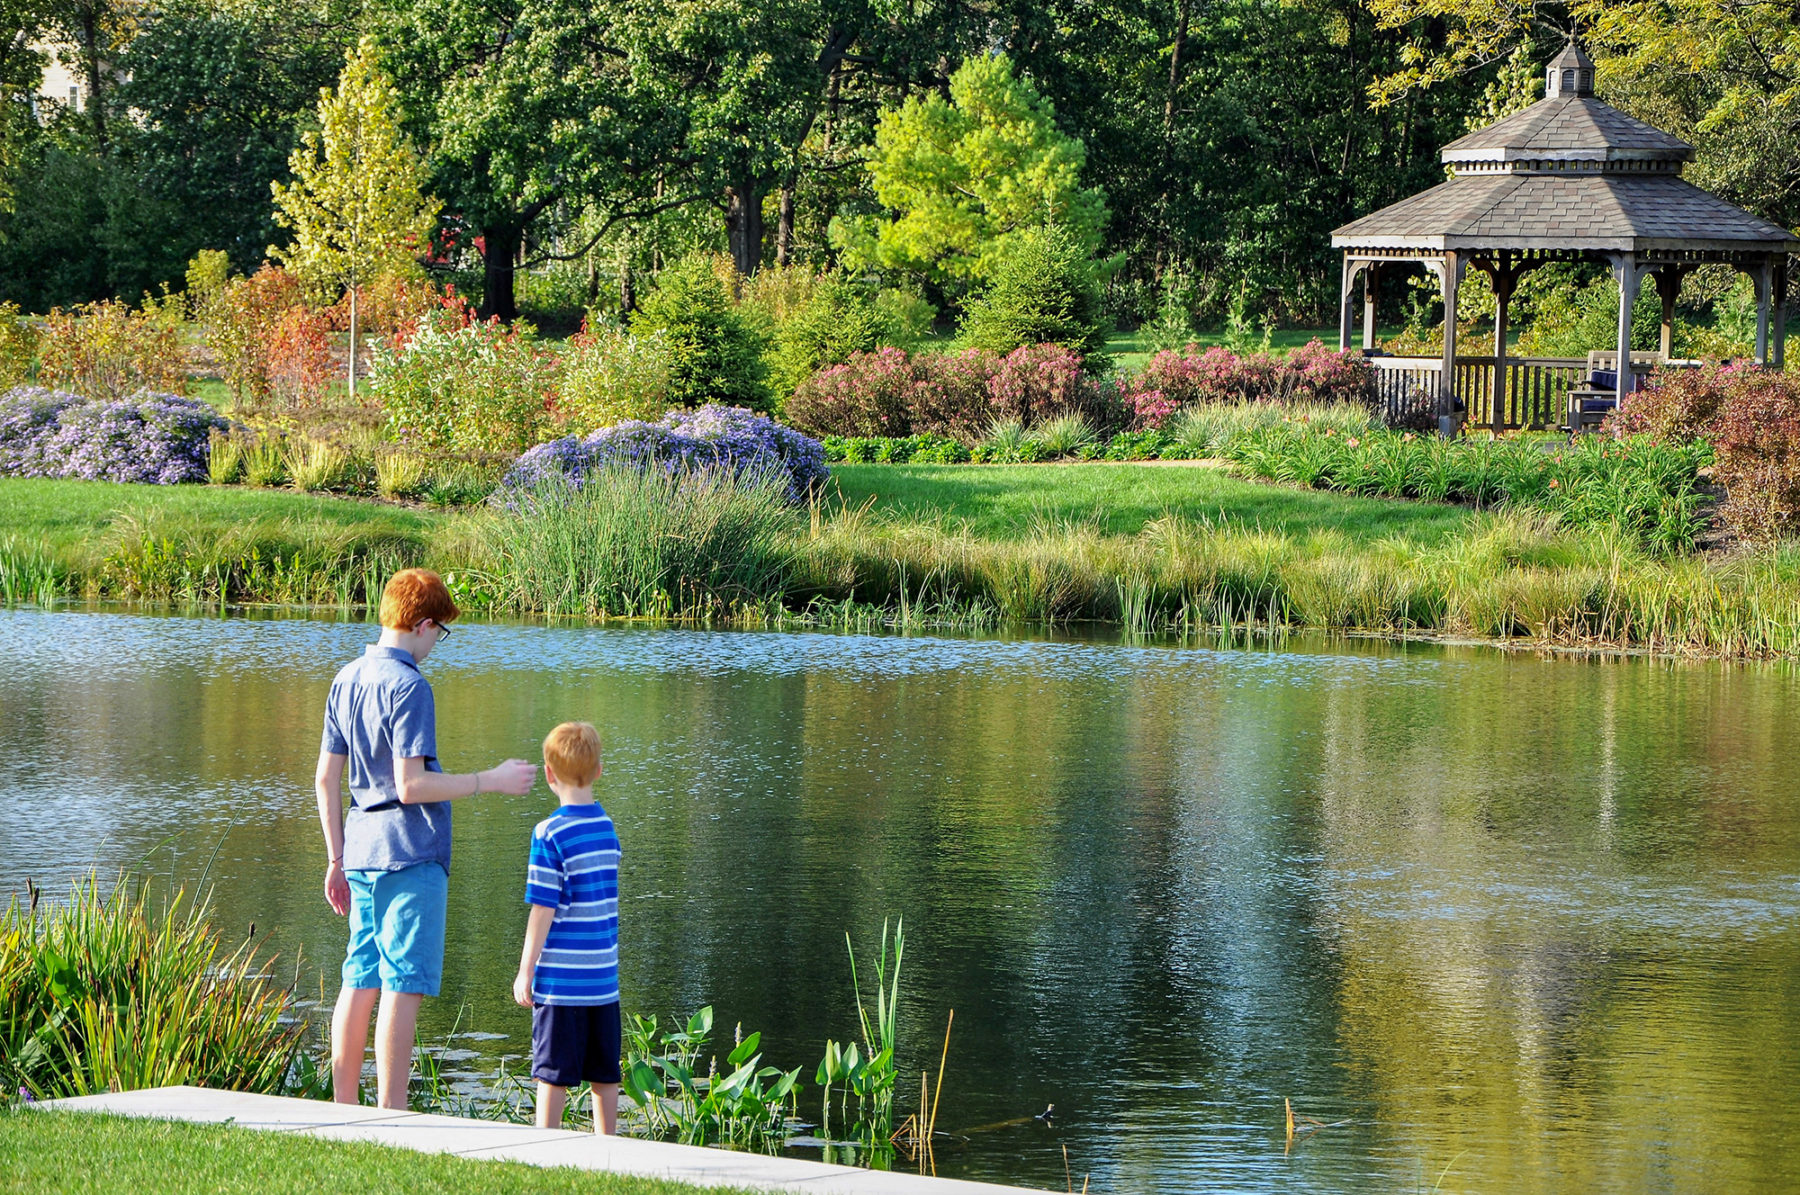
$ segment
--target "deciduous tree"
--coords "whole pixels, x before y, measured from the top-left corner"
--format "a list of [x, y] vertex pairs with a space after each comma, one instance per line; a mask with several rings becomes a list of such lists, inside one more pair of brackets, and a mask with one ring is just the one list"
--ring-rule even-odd
[[421, 195], [424, 167], [400, 129], [397, 94], [376, 63], [373, 45], [366, 40], [346, 56], [346, 65], [336, 90], [322, 89], [319, 105], [320, 130], [306, 134], [290, 160], [293, 184], [272, 183], [278, 221], [295, 234], [292, 245], [270, 250], [297, 275], [315, 287], [342, 286], [350, 293], [350, 393], [354, 398], [357, 337], [356, 288], [383, 275], [417, 268], [417, 259], [429, 243], [440, 204]]

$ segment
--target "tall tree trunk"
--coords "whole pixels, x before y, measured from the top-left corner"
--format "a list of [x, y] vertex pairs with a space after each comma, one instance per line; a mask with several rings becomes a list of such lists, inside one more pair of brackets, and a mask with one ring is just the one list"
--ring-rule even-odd
[[1168, 163], [1173, 132], [1182, 64], [1182, 57], [1188, 33], [1191, 13], [1191, 0], [1179, 0], [1177, 29], [1173, 40], [1168, 81], [1165, 94], [1164, 117], [1164, 166]]
[[762, 193], [754, 177], [746, 174], [726, 190], [727, 206], [726, 220], [731, 255], [738, 272], [745, 277], [753, 275], [760, 266], [765, 232], [762, 210]]
[[785, 267], [790, 264], [794, 229], [795, 193], [797, 184], [798, 166], [797, 161], [783, 180], [780, 196], [779, 213], [775, 249], [775, 263], [777, 267]]
[[102, 90], [100, 14], [96, 5], [88, 4], [79, 8], [77, 17], [88, 89], [87, 109], [97, 143], [102, 149], [108, 144]]
[[634, 280], [632, 265], [632, 254], [631, 239], [629, 233], [622, 239], [619, 255], [620, 318], [627, 321], [636, 308]]
[[514, 289], [515, 264], [523, 241], [523, 228], [518, 224], [496, 225], [485, 226], [482, 231], [483, 240], [484, 287], [482, 303], [477, 313], [484, 319], [496, 318], [510, 324], [517, 316]]

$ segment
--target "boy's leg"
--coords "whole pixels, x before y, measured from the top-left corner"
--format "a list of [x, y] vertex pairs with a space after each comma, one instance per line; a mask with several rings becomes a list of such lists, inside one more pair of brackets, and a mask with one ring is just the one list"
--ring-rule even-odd
[[540, 1128], [549, 1128], [560, 1127], [567, 1101], [568, 1089], [538, 1079], [535, 1115], [535, 1125]]
[[376, 1030], [378, 1106], [391, 1109], [406, 1110], [418, 1014], [422, 998], [439, 992], [444, 944], [447, 874], [438, 863], [425, 863], [383, 874], [376, 882], [373, 905], [378, 927], [376, 938], [380, 961], [381, 998]]
[[357, 988], [346, 985], [342, 987], [333, 1012], [331, 1036], [331, 1057], [333, 1098], [337, 1103], [358, 1104], [360, 1096], [360, 1079], [367, 1043], [370, 1019], [381, 991], [377, 988]]
[[591, 1087], [595, 1132], [604, 1135], [617, 1135], [617, 1113], [620, 1085], [616, 1083], [596, 1084]]
[[418, 1013], [423, 996], [416, 993], [382, 991], [376, 1032], [377, 1105], [385, 1109], [406, 1110], [410, 1078], [410, 1067], [415, 1040]]
[[348, 916], [349, 937], [341, 976], [342, 984], [332, 1019], [331, 1057], [334, 1100], [355, 1105], [360, 1099], [360, 1078], [368, 1039], [369, 1025], [380, 991], [378, 920], [375, 904], [375, 884], [379, 874], [359, 870], [346, 873], [351, 893], [351, 905]]

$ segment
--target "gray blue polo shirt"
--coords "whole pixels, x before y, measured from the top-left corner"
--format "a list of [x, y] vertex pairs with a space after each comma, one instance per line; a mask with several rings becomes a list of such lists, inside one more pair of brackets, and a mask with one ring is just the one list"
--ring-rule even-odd
[[367, 647], [363, 656], [343, 667], [332, 682], [324, 718], [322, 751], [347, 756], [346, 778], [353, 804], [345, 818], [344, 870], [394, 871], [425, 862], [438, 862], [448, 871], [451, 851], [451, 808], [447, 802], [405, 806], [399, 802], [395, 774], [395, 760], [423, 756], [426, 770], [442, 772], [436, 757], [434, 701], [432, 691], [409, 651], [377, 644]]

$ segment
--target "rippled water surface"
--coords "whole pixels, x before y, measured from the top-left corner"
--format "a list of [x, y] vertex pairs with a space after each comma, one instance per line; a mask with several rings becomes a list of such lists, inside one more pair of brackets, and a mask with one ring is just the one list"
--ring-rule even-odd
[[[1094, 1191], [1415, 1191], [1702, 1191], [1800, 1189], [1800, 686], [1787, 669], [1534, 659], [1474, 649], [1361, 646], [1238, 652], [1098, 644], [468, 625], [430, 659], [444, 763], [454, 771], [526, 755], [559, 719], [593, 720], [608, 742], [602, 795], [623, 836], [623, 972], [628, 1007], [666, 1014], [713, 1002], [722, 1025], [761, 1029], [770, 1060], [812, 1072], [823, 1036], [849, 1036], [854, 1020], [842, 935], [872, 947], [884, 915], [906, 917], [903, 1087], [936, 1058], [947, 1010], [957, 1013], [939, 1126], [960, 1131], [1056, 1108], [1056, 1119], [979, 1132], [939, 1153], [941, 1172], [1065, 1189], [1064, 1163]], [[323, 856], [309, 785], [329, 676], [373, 636], [365, 625], [15, 610], [0, 618], [0, 876], [57, 885], [88, 865], [138, 865], [191, 880], [211, 861], [219, 921], [304, 953], [311, 991], [341, 956], [345, 931], [318, 894]], [[444, 997], [429, 1005], [425, 1034], [441, 1041], [462, 1007], [470, 1074], [528, 1047], [528, 1016], [512, 1005], [527, 835], [554, 801], [542, 788], [527, 798], [485, 796], [457, 807]], [[1284, 1150], [1282, 1099], [1331, 1125]]]

